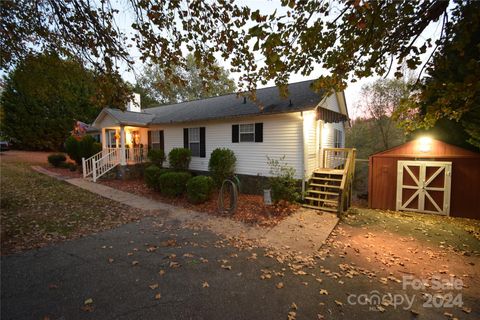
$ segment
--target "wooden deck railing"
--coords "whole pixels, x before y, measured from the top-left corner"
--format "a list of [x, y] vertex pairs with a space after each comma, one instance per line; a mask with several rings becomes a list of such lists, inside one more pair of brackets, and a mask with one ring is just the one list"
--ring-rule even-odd
[[322, 156], [323, 169], [341, 170], [343, 175], [339, 190], [338, 207], [338, 213], [345, 211], [350, 206], [352, 194], [352, 186], [354, 177], [355, 165], [356, 149], [352, 148], [324, 148]]

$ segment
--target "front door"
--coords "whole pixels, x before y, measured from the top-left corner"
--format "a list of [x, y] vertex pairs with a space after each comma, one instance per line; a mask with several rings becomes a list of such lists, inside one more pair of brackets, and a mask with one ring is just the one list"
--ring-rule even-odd
[[414, 211], [419, 212], [432, 213], [448, 215], [450, 210], [451, 165], [451, 162], [429, 161], [398, 161], [396, 210]]

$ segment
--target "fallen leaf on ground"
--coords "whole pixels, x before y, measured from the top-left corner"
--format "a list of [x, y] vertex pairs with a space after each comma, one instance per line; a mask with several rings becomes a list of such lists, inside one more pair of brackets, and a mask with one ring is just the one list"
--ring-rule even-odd
[[172, 262], [174, 261], [170, 262], [169, 267], [172, 268], [179, 268], [181, 266], [180, 263], [176, 262]]
[[339, 306], [343, 306], [343, 303], [337, 300], [334, 300], [337, 305]]
[[203, 282], [202, 287], [204, 288], [208, 288], [209, 286], [208, 282], [204, 281], [206, 282]]
[[292, 311], [290, 311], [287, 316], [287, 319], [290, 320], [295, 320], [296, 318], [296, 312]]
[[324, 289], [322, 289], [318, 292], [322, 295], [328, 295], [328, 291]]
[[297, 310], [298, 308], [298, 307], [295, 302], [292, 302], [291, 307], [292, 309]]
[[228, 270], [231, 270], [232, 268], [232, 267], [228, 265], [223, 265], [222, 263], [221, 268]]
[[139, 263], [139, 261], [133, 261], [132, 264], [132, 266], [137, 266]]
[[113, 258], [109, 258], [108, 261], [109, 263], [113, 263], [114, 261], [114, 259]]
[[462, 311], [468, 314], [471, 313], [472, 309], [468, 307], [464, 307], [463, 306]]
[[161, 299], [161, 294], [159, 293], [157, 293], [154, 298], [156, 299], [154, 300], [158, 300]]
[[284, 286], [283, 282], [280, 282], [276, 284], [277, 289], [280, 289], [284, 287]]
[[84, 305], [92, 304], [93, 303], [93, 299], [91, 298], [89, 298], [84, 301]]
[[159, 287], [159, 285], [160, 284], [157, 283], [149, 285], [149, 287], [153, 290]]
[[163, 276], [166, 272], [166, 271], [162, 269], [163, 270], [161, 270], [158, 272], [160, 276]]

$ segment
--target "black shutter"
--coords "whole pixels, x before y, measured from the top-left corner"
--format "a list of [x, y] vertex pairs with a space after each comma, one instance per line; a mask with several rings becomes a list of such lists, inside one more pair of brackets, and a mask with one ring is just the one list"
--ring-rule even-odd
[[160, 132], [160, 149], [164, 151], [165, 150], [164, 139], [164, 132], [162, 129]]
[[149, 129], [148, 134], [148, 150], [152, 149], [151, 148], [152, 139], [151, 138], [151, 132]]
[[184, 128], [183, 130], [184, 136], [184, 148], [187, 149], [189, 148], [189, 143], [188, 132], [188, 128]]
[[255, 142], [263, 142], [263, 123], [255, 123]]
[[232, 125], [232, 143], [238, 143], [239, 141], [239, 125]]
[[200, 127], [200, 157], [205, 158], [206, 156], [206, 131], [205, 127]]

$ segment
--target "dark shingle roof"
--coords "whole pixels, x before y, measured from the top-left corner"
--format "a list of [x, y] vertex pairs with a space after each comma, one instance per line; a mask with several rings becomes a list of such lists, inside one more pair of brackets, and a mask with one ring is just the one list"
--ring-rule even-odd
[[116, 109], [103, 109], [123, 125], [134, 125], [145, 126], [149, 124], [163, 124], [170, 123], [229, 118], [253, 115], [261, 115], [294, 112], [309, 110], [315, 108], [320, 102], [323, 97], [324, 92], [316, 93], [310, 89], [311, 80], [289, 84], [288, 87], [289, 96], [286, 98], [282, 98], [277, 87], [271, 87], [259, 89], [256, 92], [257, 102], [250, 101], [234, 93], [220, 96], [155, 107], [147, 109], [142, 112], [135, 112], [123, 111]]
[[113, 109], [107, 108], [106, 111], [114, 118], [119, 121], [120, 124], [131, 125], [145, 125], [149, 123], [154, 119], [154, 115], [150, 113], [144, 112], [138, 112], [124, 111], [117, 109]]
[[[270, 87], [256, 90], [257, 103], [247, 100], [244, 104], [244, 98], [235, 94], [230, 94], [204, 99], [185, 102], [181, 103], [150, 108], [145, 111], [154, 115], [153, 124], [160, 124], [178, 122], [189, 122], [198, 120], [202, 120], [226, 118], [254, 115], [270, 114], [299, 111], [312, 109], [318, 105], [322, 98], [322, 94], [315, 93], [310, 88], [311, 81], [304, 81], [288, 85], [289, 97], [285, 99], [281, 97], [277, 87]], [[259, 106], [263, 106], [263, 111]]]

